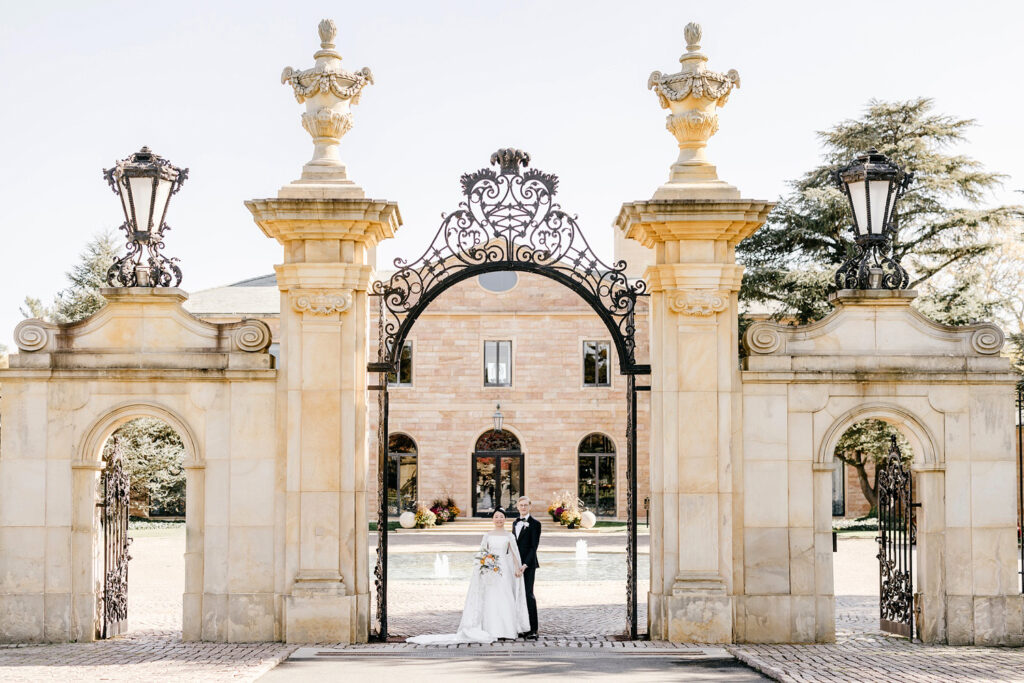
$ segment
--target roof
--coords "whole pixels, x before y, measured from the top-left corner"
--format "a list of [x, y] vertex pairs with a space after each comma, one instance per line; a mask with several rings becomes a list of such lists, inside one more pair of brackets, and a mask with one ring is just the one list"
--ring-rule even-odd
[[184, 304], [184, 308], [191, 313], [198, 315], [257, 315], [280, 314], [280, 294], [277, 288], [276, 275], [272, 273], [267, 275], [259, 276], [240, 281], [229, 285], [193, 292]]

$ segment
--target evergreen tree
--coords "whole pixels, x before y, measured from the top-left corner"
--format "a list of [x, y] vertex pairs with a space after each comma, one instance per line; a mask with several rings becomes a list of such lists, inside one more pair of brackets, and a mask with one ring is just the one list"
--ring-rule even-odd
[[826, 298], [835, 288], [831, 277], [847, 256], [851, 243], [849, 206], [832, 179], [834, 173], [857, 154], [873, 146], [916, 177], [897, 208], [899, 230], [893, 242], [894, 254], [911, 273], [911, 288], [924, 290], [919, 306], [942, 322], [959, 323], [967, 316], [985, 316], [993, 303], [977, 299], [978, 289], [970, 286], [936, 288], [937, 275], [963, 267], [992, 249], [995, 236], [1020, 227], [1021, 206], [982, 206], [987, 193], [999, 186], [1004, 176], [985, 170], [979, 162], [949, 149], [962, 141], [974, 121], [933, 113], [933, 100], [923, 98], [902, 102], [871, 101], [861, 118], [845, 121], [819, 135], [824, 147], [823, 162], [792, 184], [793, 192], [779, 203], [763, 228], [737, 246], [737, 256], [747, 267], [740, 294], [741, 301], [768, 304], [778, 317], [805, 323], [819, 319], [831, 310]]
[[185, 512], [185, 477], [183, 464], [184, 448], [180, 437], [166, 422], [151, 418], [139, 418], [120, 427], [107, 442], [104, 448], [104, 459], [111, 455], [115, 440], [119, 441], [125, 457], [125, 463], [130, 479], [130, 496], [133, 506], [148, 510], [151, 515], [183, 516]]
[[45, 306], [39, 299], [32, 297], [25, 297], [25, 307], [20, 310], [25, 317], [38, 317], [52, 322], [61, 323], [77, 322], [88, 317], [100, 309], [106, 303], [99, 292], [100, 288], [106, 286], [106, 273], [116, 257], [118, 245], [113, 233], [105, 232], [96, 235], [88, 242], [79, 256], [79, 261], [65, 274], [69, 282], [69, 286], [59, 292], [51, 305]]

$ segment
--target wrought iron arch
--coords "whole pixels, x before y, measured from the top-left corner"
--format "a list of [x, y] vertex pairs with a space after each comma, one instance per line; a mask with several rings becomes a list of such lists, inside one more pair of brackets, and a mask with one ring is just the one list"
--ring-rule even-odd
[[487, 168], [461, 176], [464, 198], [455, 212], [442, 215], [441, 225], [426, 251], [414, 262], [395, 259], [396, 272], [386, 281], [374, 281], [372, 292], [379, 302], [377, 360], [368, 364], [368, 371], [380, 373], [380, 384], [370, 387], [378, 392], [377, 559], [375, 567], [377, 639], [388, 637], [387, 596], [387, 563], [388, 529], [385, 484], [389, 422], [388, 372], [397, 371], [402, 346], [417, 318], [438, 296], [459, 282], [488, 272], [511, 271], [534, 273], [556, 281], [574, 291], [595, 311], [609, 330], [619, 357], [620, 372], [627, 376], [626, 454], [627, 458], [627, 529], [626, 632], [630, 638], [638, 637], [636, 479], [637, 393], [651, 388], [637, 386], [636, 375], [650, 375], [650, 365], [636, 363], [635, 310], [638, 298], [648, 296], [644, 280], [630, 282], [625, 273], [627, 265], [624, 260], [608, 265], [595, 254], [579, 228], [576, 217], [565, 213], [554, 200], [558, 184], [557, 176], [536, 170], [521, 171], [531, 160], [527, 153], [514, 149], [500, 149], [490, 157], [491, 164], [499, 167], [498, 172]]
[[575, 216], [567, 214], [554, 200], [558, 184], [557, 176], [533, 169], [523, 172], [531, 157], [519, 149], [500, 149], [491, 156], [491, 164], [499, 166], [499, 172], [486, 168], [461, 176], [464, 198], [456, 211], [442, 216], [442, 224], [426, 251], [411, 264], [400, 258], [394, 261], [397, 271], [386, 281], [373, 282], [373, 294], [382, 297], [384, 357], [369, 365], [372, 372], [396, 368], [401, 347], [419, 315], [442, 293], [459, 282], [484, 273], [498, 271], [528, 272], [548, 277], [570, 288], [589, 304], [609, 329], [619, 357], [620, 371], [625, 375], [650, 374], [650, 365], [637, 365], [634, 316], [637, 299], [647, 294], [644, 280], [628, 281], [625, 260], [609, 266], [596, 255], [582, 233]]

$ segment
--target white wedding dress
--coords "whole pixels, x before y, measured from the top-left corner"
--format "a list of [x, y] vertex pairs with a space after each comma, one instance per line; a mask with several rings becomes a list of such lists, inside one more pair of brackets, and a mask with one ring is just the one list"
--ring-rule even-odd
[[490, 643], [500, 638], [514, 639], [521, 633], [529, 631], [529, 620], [526, 602], [525, 585], [522, 576], [516, 577], [515, 572], [522, 564], [514, 535], [509, 532], [488, 532], [482, 539], [480, 549], [494, 555], [502, 572], [480, 572], [475, 559], [461, 621], [457, 634], [424, 635], [408, 638], [407, 642], [421, 644]]

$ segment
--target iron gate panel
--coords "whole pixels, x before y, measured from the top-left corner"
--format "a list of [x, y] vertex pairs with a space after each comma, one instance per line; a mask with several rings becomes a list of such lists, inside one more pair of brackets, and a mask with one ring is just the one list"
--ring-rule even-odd
[[112, 451], [103, 473], [103, 502], [98, 505], [102, 508], [101, 520], [104, 542], [104, 586], [102, 598], [102, 638], [108, 638], [122, 634], [127, 630], [127, 583], [130, 539], [128, 533], [130, 486], [130, 477], [125, 467], [123, 451], [119, 441], [115, 436]]
[[880, 628], [884, 631], [907, 637], [913, 638], [914, 610], [913, 583], [914, 507], [910, 464], [905, 462], [893, 434], [889, 452], [877, 471], [879, 549], [878, 554], [880, 577]]
[[378, 391], [378, 538], [375, 570], [377, 639], [387, 640], [387, 509], [386, 482], [388, 423], [387, 373], [396, 372], [401, 348], [414, 322], [432, 301], [455, 284], [486, 272], [509, 271], [531, 272], [555, 280], [578, 294], [597, 314], [609, 330], [619, 358], [620, 372], [628, 377], [627, 472], [627, 636], [634, 640], [638, 635], [636, 576], [637, 555], [636, 424], [636, 375], [650, 375], [650, 365], [636, 363], [635, 322], [634, 313], [638, 297], [648, 296], [645, 280], [628, 280], [625, 260], [608, 266], [592, 251], [575, 219], [554, 201], [558, 183], [558, 176], [535, 170], [521, 171], [531, 160], [527, 153], [514, 149], [501, 149], [491, 156], [491, 164], [499, 167], [499, 172], [484, 169], [461, 176], [464, 198], [455, 212], [442, 215], [442, 224], [422, 257], [411, 263], [396, 258], [396, 272], [386, 281], [374, 281], [371, 295], [379, 300], [377, 361], [368, 363], [367, 372], [378, 373], [378, 384], [369, 388]]

